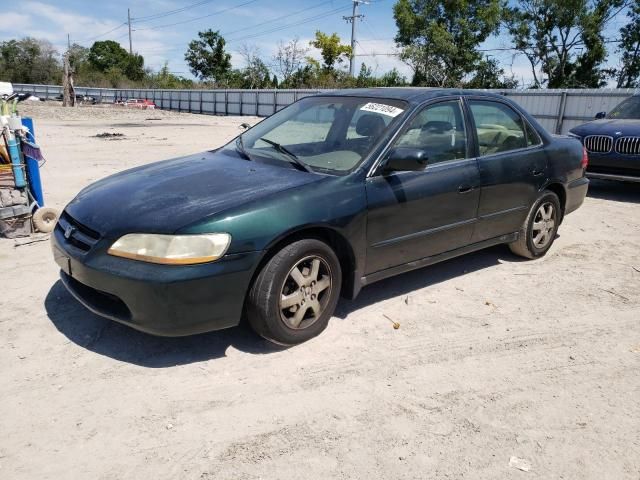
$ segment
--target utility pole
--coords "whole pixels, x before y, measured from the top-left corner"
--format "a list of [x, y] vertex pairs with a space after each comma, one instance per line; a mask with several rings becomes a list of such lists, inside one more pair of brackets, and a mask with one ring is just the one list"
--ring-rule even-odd
[[355, 75], [355, 65], [356, 37], [356, 23], [359, 18], [364, 18], [364, 15], [358, 13], [358, 8], [360, 4], [368, 4], [368, 2], [364, 0], [352, 0], [353, 4], [353, 9], [352, 16], [343, 16], [344, 20], [352, 24], [351, 41], [351, 48], [350, 67], [349, 72], [352, 77]]
[[71, 46], [70, 39], [70, 35], [69, 33], [67, 34], [68, 40], [68, 50], [70, 50]]
[[128, 7], [128, 25], [129, 45], [129, 52], [131, 56], [132, 54], [132, 38], [131, 31], [132, 33], [131, 26], [131, 21], [130, 10]]

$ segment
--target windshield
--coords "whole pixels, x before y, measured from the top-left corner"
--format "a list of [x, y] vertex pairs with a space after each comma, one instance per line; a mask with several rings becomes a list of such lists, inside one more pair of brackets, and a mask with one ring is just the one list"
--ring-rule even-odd
[[615, 119], [640, 119], [640, 96], [634, 96], [627, 99], [621, 103], [617, 106], [609, 113], [608, 118]]
[[239, 150], [242, 156], [255, 160], [286, 162], [297, 168], [336, 174], [345, 173], [355, 168], [367, 155], [375, 144], [390, 127], [398, 121], [407, 108], [404, 101], [374, 98], [333, 96], [335, 97], [310, 97], [302, 99], [261, 122], [224, 148], [230, 150]]

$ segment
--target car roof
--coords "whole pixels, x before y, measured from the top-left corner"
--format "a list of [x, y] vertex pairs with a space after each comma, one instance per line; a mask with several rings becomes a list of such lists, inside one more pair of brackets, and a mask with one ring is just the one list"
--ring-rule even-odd
[[322, 93], [320, 95], [365, 97], [393, 99], [403, 100], [413, 104], [418, 104], [430, 99], [444, 96], [457, 95], [463, 96], [478, 95], [505, 99], [502, 95], [486, 91], [446, 88], [403, 87], [379, 87], [377, 88], [343, 89]]

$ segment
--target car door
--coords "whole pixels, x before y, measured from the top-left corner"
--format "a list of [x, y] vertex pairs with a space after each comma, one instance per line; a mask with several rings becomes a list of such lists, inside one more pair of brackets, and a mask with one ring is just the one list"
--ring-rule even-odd
[[481, 183], [478, 222], [474, 230], [473, 243], [519, 230], [540, 189], [546, 180], [547, 158], [540, 137], [522, 115], [508, 104], [497, 99], [475, 98], [467, 98], [466, 102], [473, 125], [473, 132], [478, 151], [478, 161]]
[[422, 171], [393, 172], [385, 173], [383, 167], [379, 167], [374, 175], [367, 178], [366, 187], [368, 205], [366, 274], [368, 274], [458, 248], [470, 242], [479, 202], [479, 171], [468, 140], [468, 129], [460, 98], [449, 98], [426, 106], [408, 121], [392, 146], [419, 148], [426, 151], [428, 159], [426, 169]]

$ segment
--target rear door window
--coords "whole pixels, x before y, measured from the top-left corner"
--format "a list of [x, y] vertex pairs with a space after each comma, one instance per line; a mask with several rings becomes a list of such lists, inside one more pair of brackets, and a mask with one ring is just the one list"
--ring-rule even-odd
[[525, 124], [520, 114], [507, 105], [500, 102], [477, 100], [470, 100], [469, 105], [471, 113], [474, 119], [480, 155], [485, 156], [525, 148], [529, 146], [525, 132]]

